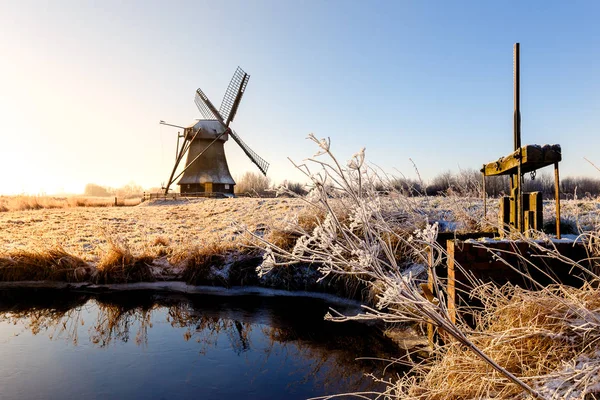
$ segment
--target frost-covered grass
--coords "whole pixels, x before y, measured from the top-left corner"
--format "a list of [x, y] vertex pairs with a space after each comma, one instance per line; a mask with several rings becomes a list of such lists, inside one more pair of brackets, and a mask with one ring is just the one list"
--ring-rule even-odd
[[[271, 199], [237, 198], [233, 199], [203, 199], [147, 202], [137, 207], [43, 209], [0, 213], [0, 280], [9, 281], [38, 280], [116, 283], [163, 280], [180, 280], [196, 284], [211, 284], [225, 286], [261, 284], [292, 289], [307, 289], [305, 277], [295, 274], [274, 279], [270, 277], [260, 283], [255, 269], [261, 259], [256, 249], [250, 248], [249, 236], [245, 230], [264, 236], [286, 235], [280, 229], [286, 216], [300, 214], [300, 219], [313, 220], [313, 216], [303, 216], [305, 206], [302, 201], [294, 199]], [[75, 264], [69, 260], [77, 260], [81, 267], [77, 275], [56, 266]]]
[[[581, 398], [595, 391], [600, 377], [600, 364], [598, 360], [600, 332], [598, 283], [593, 282], [578, 289], [558, 285], [535, 292], [524, 290], [509, 284], [500, 289], [480, 284], [470, 295], [482, 301], [484, 308], [468, 310], [477, 322], [475, 330], [459, 317], [454, 323], [447, 308], [445, 287], [434, 273], [445, 251], [436, 241], [439, 230], [486, 230], [498, 226], [494, 211], [484, 217], [481, 199], [454, 196], [417, 198], [404, 196], [390, 188], [380, 191], [387, 180], [364, 163], [364, 151], [358, 153], [344, 166], [331, 153], [329, 141], [310, 137], [321, 148], [316, 156], [298, 167], [312, 182], [314, 189], [304, 200], [319, 218], [315, 229], [306, 229], [299, 221], [289, 220], [286, 230], [297, 237], [292, 246], [288, 241], [268, 242], [268, 238], [257, 236], [265, 248], [264, 261], [258, 272], [264, 276], [312, 263], [317, 266], [322, 279], [336, 276], [361, 282], [371, 291], [373, 305], [364, 306], [364, 313], [355, 316], [327, 315], [333, 321], [365, 320], [395, 323], [431, 324], [439, 330], [445, 344], [434, 348], [429, 359], [406, 359], [394, 361], [411, 364], [413, 368], [410, 374], [388, 382], [388, 389], [384, 394], [368, 393], [356, 394], [368, 398], [383, 395], [387, 398], [417, 399], [534, 398]], [[598, 200], [574, 200], [563, 203], [563, 218], [585, 233], [580, 240], [588, 246], [593, 267], [588, 273], [594, 276], [600, 265], [598, 211]], [[418, 271], [417, 264], [434, 276], [433, 299], [426, 296], [416, 278], [406, 271]], [[585, 268], [584, 264], [577, 263], [549, 250], [546, 257], [558, 257], [576, 269]], [[553, 214], [553, 203], [546, 203], [545, 215]], [[521, 236], [518, 240], [532, 240]]]

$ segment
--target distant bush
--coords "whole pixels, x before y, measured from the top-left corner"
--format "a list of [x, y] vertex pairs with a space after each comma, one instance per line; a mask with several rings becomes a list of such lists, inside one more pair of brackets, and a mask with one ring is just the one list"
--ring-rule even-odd
[[114, 194], [119, 198], [126, 198], [128, 199], [136, 197], [141, 197], [144, 191], [144, 189], [139, 185], [132, 181], [122, 187], [118, 188], [114, 190]]
[[141, 202], [141, 198], [128, 198], [130, 199], [118, 198], [116, 205], [114, 196], [102, 197], [91, 196], [89, 197], [81, 196], [63, 197], [41, 196], [33, 196], [22, 195], [18, 196], [0, 196], [0, 212], [19, 211], [50, 209], [76, 207], [101, 207], [124, 206], [133, 206], [137, 205]]
[[107, 197], [112, 195], [112, 193], [107, 188], [93, 183], [90, 183], [85, 186], [84, 193], [85, 196], [102, 197]]
[[257, 195], [265, 194], [267, 190], [270, 186], [270, 178], [258, 173], [246, 172], [241, 178], [237, 179], [237, 183], [235, 187], [235, 193], [241, 194], [242, 193], [256, 194]]
[[290, 182], [286, 180], [281, 185], [277, 190], [277, 197], [282, 196], [284, 197], [296, 195], [301, 196], [305, 196], [309, 191], [306, 184], [298, 182]]

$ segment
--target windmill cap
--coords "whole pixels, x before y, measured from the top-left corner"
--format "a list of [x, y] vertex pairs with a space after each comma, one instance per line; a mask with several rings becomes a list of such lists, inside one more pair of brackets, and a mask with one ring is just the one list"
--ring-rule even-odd
[[[199, 139], [213, 139], [222, 133], [225, 132], [226, 128], [220, 121], [216, 120], [197, 120], [185, 128], [192, 130], [192, 137], [199, 129], [200, 131], [195, 138]], [[219, 138], [219, 140], [224, 141], [228, 141], [228, 133]]]

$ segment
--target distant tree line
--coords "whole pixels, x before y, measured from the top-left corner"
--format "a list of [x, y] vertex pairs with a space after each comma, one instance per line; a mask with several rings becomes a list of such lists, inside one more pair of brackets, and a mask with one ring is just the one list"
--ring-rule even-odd
[[[451, 194], [456, 194], [466, 196], [481, 196], [483, 186], [482, 175], [478, 170], [468, 169], [457, 172], [446, 171], [439, 174], [427, 182], [415, 179], [405, 178], [391, 178], [386, 182], [377, 185], [377, 189], [382, 192], [392, 189], [399, 191], [409, 196], [419, 196], [426, 195], [431, 196]], [[560, 190], [564, 197], [600, 197], [600, 178], [582, 177], [565, 177], [560, 180]], [[251, 172], [247, 172], [236, 180], [235, 193], [256, 196], [271, 197], [275, 195], [275, 191], [270, 179], [262, 174]], [[97, 197], [108, 197], [129, 198], [140, 197], [145, 190], [139, 185], [131, 182], [119, 188], [115, 188], [90, 183], [86, 185], [83, 195]], [[528, 192], [538, 191], [542, 192], [544, 198], [554, 198], [554, 174], [545, 172], [535, 176], [532, 181], [530, 174], [525, 174], [523, 178], [524, 190]], [[497, 197], [509, 194], [510, 190], [509, 176], [492, 176], [486, 178], [486, 194], [491, 197]], [[301, 196], [307, 194], [309, 189], [305, 184], [298, 182], [285, 181], [283, 185], [296, 194]], [[161, 188], [154, 188], [149, 191], [159, 192]]]
[[[428, 195], [432, 196], [452, 193], [470, 196], [480, 196], [483, 188], [482, 173], [472, 168], [454, 173], [447, 171], [436, 176], [427, 183], [418, 180], [405, 178], [393, 178], [388, 185], [410, 196]], [[567, 197], [575, 195], [580, 198], [585, 197], [600, 197], [600, 178], [582, 177], [566, 177], [560, 179], [560, 192]], [[542, 192], [544, 198], [554, 198], [554, 174], [545, 172], [537, 175], [532, 179], [530, 173], [523, 175], [523, 190], [529, 192], [538, 191]], [[485, 188], [487, 195], [493, 197], [508, 195], [510, 191], [510, 182], [508, 176], [487, 176]], [[385, 185], [381, 185], [381, 190], [385, 190]]]
[[128, 198], [141, 197], [144, 191], [142, 187], [134, 182], [131, 182], [119, 188], [114, 188], [107, 186], [103, 186], [93, 183], [89, 183], [85, 186], [84, 193], [85, 196], [96, 197], [109, 197]]

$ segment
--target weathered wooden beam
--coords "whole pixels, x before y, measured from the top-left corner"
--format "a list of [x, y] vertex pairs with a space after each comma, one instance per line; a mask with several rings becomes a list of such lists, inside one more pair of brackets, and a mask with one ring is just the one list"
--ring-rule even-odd
[[485, 176], [509, 175], [518, 174], [519, 162], [521, 160], [521, 172], [522, 174], [548, 166], [561, 161], [561, 148], [559, 144], [554, 145], [546, 145], [542, 146], [536, 145], [529, 145], [523, 146], [507, 156], [503, 157], [496, 161], [485, 164], [481, 171]]

